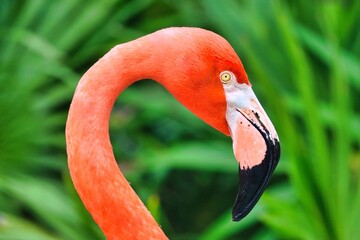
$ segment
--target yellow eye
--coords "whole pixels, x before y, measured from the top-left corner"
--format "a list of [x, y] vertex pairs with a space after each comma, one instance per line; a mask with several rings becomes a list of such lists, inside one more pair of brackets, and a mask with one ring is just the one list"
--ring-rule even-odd
[[223, 83], [227, 83], [231, 80], [232, 76], [229, 72], [223, 72], [220, 74], [220, 78]]

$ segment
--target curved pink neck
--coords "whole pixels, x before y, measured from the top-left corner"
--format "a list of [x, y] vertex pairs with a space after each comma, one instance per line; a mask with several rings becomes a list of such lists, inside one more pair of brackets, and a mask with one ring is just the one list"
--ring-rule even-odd
[[120, 171], [114, 157], [108, 131], [110, 113], [114, 103], [119, 94], [128, 86], [139, 79], [150, 78], [155, 79], [159, 76], [153, 75], [157, 71], [156, 62], [152, 64], [153, 56], [141, 51], [143, 40], [139, 39], [131, 43], [120, 45], [114, 48], [94, 65], [81, 79], [75, 93], [69, 112], [66, 128], [66, 139], [70, 173], [77, 191], [84, 204], [108, 239], [168, 239], [131, 187]]

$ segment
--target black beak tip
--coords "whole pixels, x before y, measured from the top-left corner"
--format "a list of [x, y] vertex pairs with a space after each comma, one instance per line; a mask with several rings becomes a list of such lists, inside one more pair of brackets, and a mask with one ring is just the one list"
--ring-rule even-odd
[[233, 212], [232, 215], [232, 221], [237, 222], [238, 222], [248, 215], [249, 212], [245, 214], [237, 213]]
[[239, 174], [240, 182], [239, 191], [237, 196], [235, 202], [232, 213], [232, 221], [239, 221], [246, 217], [254, 207], [260, 198], [265, 189], [268, 184], [277, 165], [280, 157], [280, 145], [278, 139], [271, 140], [265, 133], [261, 132], [265, 140], [267, 146], [267, 150], [264, 159], [261, 164], [255, 166], [250, 169], [242, 169], [239, 165]]

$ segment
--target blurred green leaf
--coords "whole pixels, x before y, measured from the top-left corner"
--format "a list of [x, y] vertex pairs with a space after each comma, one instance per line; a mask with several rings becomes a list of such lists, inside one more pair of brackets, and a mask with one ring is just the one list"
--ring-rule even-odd
[[[30, 222], [25, 221], [22, 219], [15, 216], [4, 214], [6, 215], [0, 214], [0, 239], [16, 239], [39, 240], [60, 240], [60, 238], [53, 236], [49, 233], [44, 231], [40, 228]], [[21, 231], [18, 230], [21, 229]]]

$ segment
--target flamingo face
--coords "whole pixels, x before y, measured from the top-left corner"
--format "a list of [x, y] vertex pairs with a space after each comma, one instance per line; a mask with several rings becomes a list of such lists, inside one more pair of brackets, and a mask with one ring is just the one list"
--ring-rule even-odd
[[222, 82], [227, 104], [226, 113], [226, 119], [233, 142], [233, 146], [234, 154], [239, 165], [239, 173], [240, 181], [239, 192], [237, 196], [233, 210], [233, 220], [238, 221], [245, 217], [253, 208], [261, 196], [267, 185], [278, 162], [280, 155], [280, 151], [279, 138], [273, 125], [260, 104], [250, 86], [244, 83], [238, 83], [235, 75], [229, 71], [225, 71], [220, 74], [220, 81]]
[[[280, 151], [279, 138], [273, 125], [254, 94], [244, 68], [236, 53], [228, 42], [223, 38], [209, 31], [191, 29], [191, 34], [185, 34], [179, 29], [171, 29], [171, 39], [167, 33], [162, 40], [162, 48], [172, 41], [176, 41], [177, 47], [167, 47], [161, 67], [167, 69], [176, 69], [176, 74], [167, 75], [165, 70], [164, 77], [159, 82], [168, 89], [175, 98], [206, 123], [223, 133], [232, 137], [234, 154], [239, 166], [240, 185], [233, 211], [233, 220], [238, 221], [245, 217], [253, 208], [263, 193], [268, 183], [280, 158]], [[171, 82], [165, 79], [172, 79]]]

